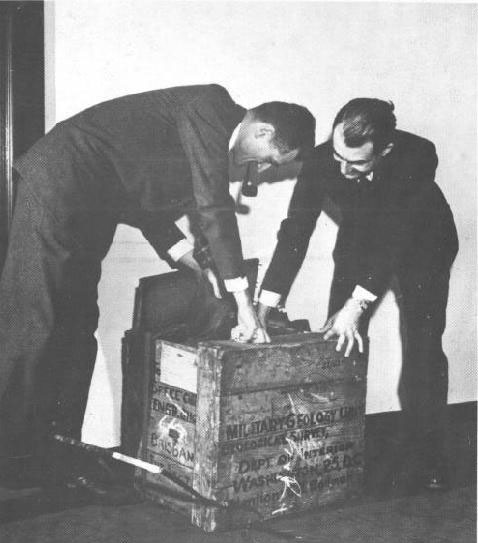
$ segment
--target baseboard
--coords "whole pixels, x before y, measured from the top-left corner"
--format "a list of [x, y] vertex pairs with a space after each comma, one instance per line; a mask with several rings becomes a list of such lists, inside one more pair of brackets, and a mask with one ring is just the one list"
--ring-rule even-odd
[[[477, 412], [478, 406], [477, 401], [471, 401], [469, 402], [465, 402], [450, 404], [447, 407], [449, 421], [465, 421], [472, 423], [477, 421]], [[366, 421], [371, 424], [387, 425], [393, 423], [399, 419], [401, 415], [401, 411], [392, 411], [388, 412], [375, 413], [366, 415]]]

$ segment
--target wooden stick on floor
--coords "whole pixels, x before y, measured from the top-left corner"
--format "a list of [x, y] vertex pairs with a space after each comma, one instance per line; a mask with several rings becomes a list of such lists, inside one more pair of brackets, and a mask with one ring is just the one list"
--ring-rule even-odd
[[167, 471], [163, 466], [159, 466], [118, 452], [113, 452], [105, 448], [95, 445], [85, 443], [70, 437], [64, 436], [59, 434], [55, 434], [51, 437], [60, 443], [84, 450], [89, 453], [98, 455], [102, 457], [111, 458], [118, 461], [129, 464], [154, 474], [160, 474], [182, 488], [200, 502], [222, 508], [228, 507], [228, 503], [221, 503], [203, 496], [193, 488], [171, 472]]

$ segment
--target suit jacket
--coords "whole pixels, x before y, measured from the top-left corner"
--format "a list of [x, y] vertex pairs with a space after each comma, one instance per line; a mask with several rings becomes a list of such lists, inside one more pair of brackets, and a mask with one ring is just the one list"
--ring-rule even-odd
[[245, 110], [234, 102], [226, 90], [218, 85], [202, 85], [158, 90], [118, 98], [94, 106], [58, 124], [17, 161], [15, 166], [45, 207], [66, 223], [71, 237], [82, 240], [94, 238], [93, 228], [98, 228], [99, 220], [123, 222], [139, 228], [161, 256], [183, 236], [173, 223], [180, 215], [197, 210], [200, 225], [220, 274], [225, 279], [243, 275], [242, 251], [234, 209], [234, 203], [229, 194], [228, 164], [229, 140], [234, 129], [244, 116]]
[[403, 131], [396, 131], [393, 149], [382, 161], [374, 172], [372, 182], [364, 179], [359, 182], [345, 179], [340, 173], [339, 163], [334, 160], [332, 143], [328, 141], [315, 148], [312, 157], [303, 166], [292, 195], [287, 217], [281, 224], [276, 248], [262, 285], [262, 289], [287, 295], [304, 258], [326, 195], [339, 206], [342, 215], [333, 256], [336, 266], [344, 266], [357, 284], [380, 297], [385, 289], [392, 271], [406, 267], [449, 266], [457, 251], [456, 232], [451, 211], [434, 178], [437, 161], [434, 145], [425, 139]]

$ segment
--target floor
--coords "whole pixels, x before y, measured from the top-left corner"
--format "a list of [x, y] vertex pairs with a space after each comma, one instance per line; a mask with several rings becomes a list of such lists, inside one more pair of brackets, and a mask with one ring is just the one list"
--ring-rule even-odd
[[[298, 516], [288, 517], [255, 525], [251, 528], [224, 533], [207, 534], [189, 524], [187, 519], [150, 502], [118, 506], [101, 506], [48, 502], [37, 488], [22, 491], [0, 488], [0, 539], [1, 543], [201, 543], [205, 542], [250, 543], [280, 543], [289, 541], [303, 543], [476, 543], [476, 419], [473, 410], [460, 408], [454, 410], [450, 419], [448, 455], [450, 459], [450, 489], [446, 491], [423, 491], [413, 496], [387, 497], [369, 493], [357, 501], [334, 505]], [[396, 425], [394, 416], [367, 418], [366, 433], [370, 460], [372, 449], [376, 454], [377, 446]], [[370, 468], [366, 479], [373, 488], [375, 475]], [[369, 461], [370, 466], [377, 464]]]
[[292, 518], [285, 518], [248, 529], [225, 533], [207, 534], [189, 525], [185, 519], [151, 503], [112, 507], [108, 506], [86, 506], [46, 513], [4, 524], [0, 528], [0, 540], [4, 543], [194, 543], [213, 542], [244, 543], [266, 543], [290, 541], [336, 543], [476, 543], [476, 491], [472, 485], [442, 493], [375, 501], [371, 500], [339, 507], [333, 507]]

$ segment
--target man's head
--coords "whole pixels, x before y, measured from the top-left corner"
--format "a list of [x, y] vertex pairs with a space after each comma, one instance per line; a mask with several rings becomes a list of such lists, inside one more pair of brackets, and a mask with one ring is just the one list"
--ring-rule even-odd
[[393, 103], [371, 98], [356, 98], [347, 103], [339, 112], [334, 120], [332, 137], [335, 160], [339, 162], [342, 175], [348, 179], [356, 179], [373, 171], [385, 156], [392, 150], [396, 121]]
[[263, 171], [271, 165], [280, 165], [288, 163], [296, 159], [301, 154], [314, 146], [315, 140], [315, 118], [306, 108], [293, 103], [277, 102], [268, 102], [248, 110], [241, 124], [241, 128], [233, 148], [233, 155], [235, 164], [243, 164], [249, 162], [257, 162], [259, 171]]

